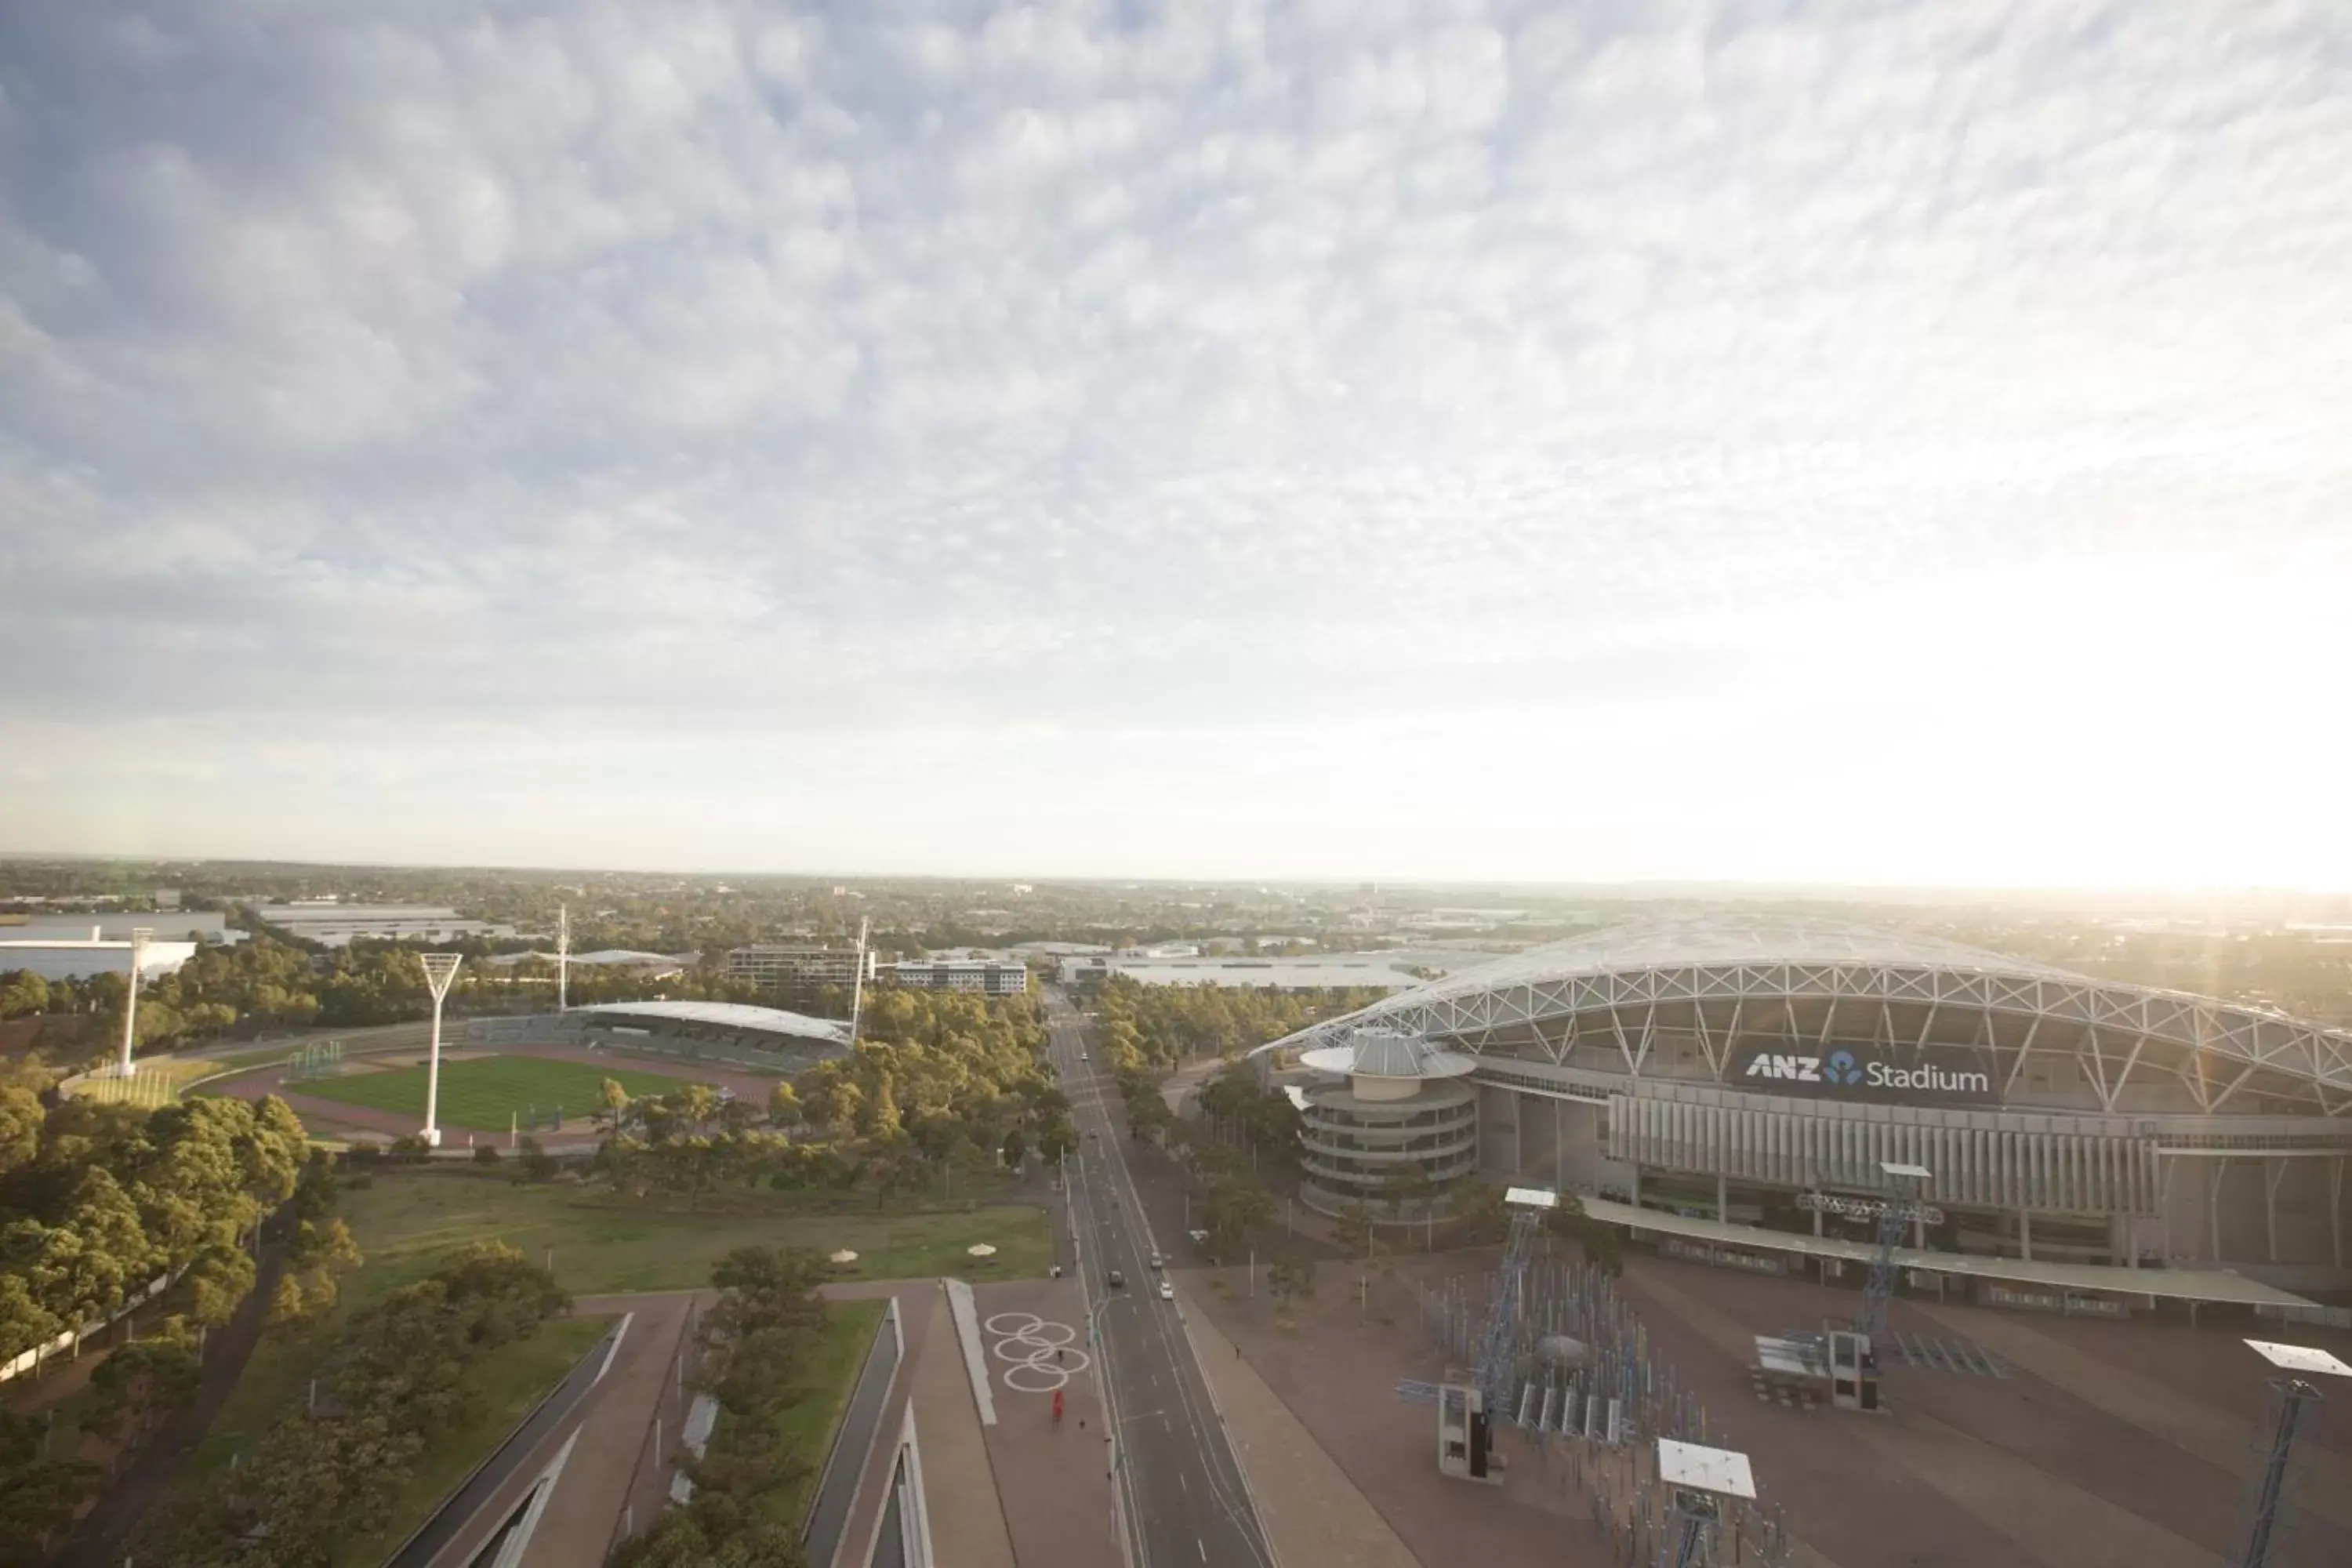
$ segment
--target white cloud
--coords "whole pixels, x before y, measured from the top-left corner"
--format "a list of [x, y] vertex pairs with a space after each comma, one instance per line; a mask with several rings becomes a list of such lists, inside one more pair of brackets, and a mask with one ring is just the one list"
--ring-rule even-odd
[[[1743, 733], [1766, 687], [1834, 676], [1965, 704], [1978, 668], [2152, 720], [2171, 681], [2204, 710], [2258, 692], [2266, 724], [2326, 700], [2313, 648], [2283, 659], [2256, 613], [2212, 633], [2215, 589], [2291, 586], [2323, 606], [2352, 591], [2352, 25], [2321, 5], [1579, 5], [831, 7], [740, 5], [221, 5], [0, 13], [0, 724], [41, 742], [0, 779], [5, 839], [23, 847], [269, 849], [294, 792], [319, 803], [302, 852], [454, 856], [483, 812], [385, 806], [418, 732], [465, 736], [426, 754], [485, 804], [547, 791], [550, 733], [677, 760], [702, 837], [662, 837], [618, 763], [566, 783], [509, 858], [911, 865], [910, 802], [1034, 819], [1038, 866], [1180, 870], [1198, 865], [1591, 874], [1969, 876], [1986, 858], [1942, 835], [1841, 837], [1804, 748], [1764, 749], [1784, 777], [1695, 765], [1709, 735]], [[2315, 797], [2162, 769], [2147, 779], [2148, 869], [2042, 826], [2083, 808], [2097, 781], [2063, 769], [2000, 809], [2056, 879], [2302, 875], [2332, 822]], [[1950, 743], [1878, 701], [1841, 715], [1925, 818], [1978, 822], [1986, 780], [1939, 764]], [[1460, 723], [1511, 738], [1501, 754], [1361, 773], [1339, 759], [1437, 746]], [[2197, 646], [2197, 661], [2136, 682], [2102, 655], [2111, 642]], [[2179, 826], [2260, 799], [2266, 836], [2236, 850]], [[1575, 780], [1576, 829], [1550, 794], [1486, 782], [1516, 757]], [[1768, 796], [1786, 845], [1735, 831]], [[730, 774], [747, 745], [793, 784]], [[1679, 835], [1591, 832], [1675, 813]], [[2061, 579], [2095, 605], [2069, 616], [2043, 587]], [[1472, 784], [1508, 808], [1461, 815]]]

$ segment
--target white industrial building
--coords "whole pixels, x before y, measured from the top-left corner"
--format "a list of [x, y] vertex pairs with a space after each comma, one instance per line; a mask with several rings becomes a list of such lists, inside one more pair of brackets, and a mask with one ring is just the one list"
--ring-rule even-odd
[[1027, 965], [1017, 961], [992, 958], [967, 957], [956, 958], [940, 957], [899, 961], [886, 967], [883, 972], [893, 983], [905, 988], [971, 992], [997, 996], [1024, 994], [1028, 987]]
[[201, 946], [241, 942], [246, 933], [226, 927], [221, 913], [205, 911], [159, 910], [125, 912], [51, 914], [0, 919], [0, 973], [26, 970], [47, 980], [83, 979], [101, 973], [128, 974], [132, 935], [137, 929], [150, 931], [140, 960], [142, 979], [174, 973]]
[[1148, 985], [1205, 985], [1288, 990], [1368, 988], [1399, 991], [1420, 984], [1422, 980], [1380, 955], [1278, 958], [1232, 956], [1163, 958], [1095, 955], [1064, 958], [1059, 966], [1059, 981], [1066, 985], [1097, 983], [1117, 974]]
[[454, 909], [439, 906], [347, 904], [331, 899], [252, 906], [252, 916], [297, 938], [331, 948], [346, 946], [355, 939], [442, 943], [470, 938], [502, 941], [516, 936], [514, 926], [462, 918]]

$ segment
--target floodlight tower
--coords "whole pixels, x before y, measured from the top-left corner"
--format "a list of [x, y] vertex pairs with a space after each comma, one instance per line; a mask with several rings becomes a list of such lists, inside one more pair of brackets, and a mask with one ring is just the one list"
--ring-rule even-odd
[[1882, 1162], [1879, 1167], [1885, 1180], [1885, 1196], [1876, 1204], [1876, 1247], [1869, 1274], [1863, 1309], [1856, 1321], [1856, 1331], [1874, 1344], [1885, 1331], [1895, 1276], [1894, 1254], [1906, 1226], [1915, 1222], [1941, 1223], [1942, 1213], [1919, 1201], [1916, 1194], [1922, 1193], [1933, 1173], [1925, 1166]]
[[420, 1134], [426, 1146], [438, 1147], [441, 1133], [436, 1123], [438, 1075], [443, 1001], [462, 960], [458, 953], [429, 952], [419, 955], [433, 1002], [428, 1064], [428, 1079], [425, 1125]]
[[559, 904], [559, 929], [557, 936], [558, 987], [559, 1015], [568, 1011], [568, 962], [570, 948], [568, 920], [568, 904]]
[[130, 945], [130, 965], [128, 973], [125, 1014], [118, 1063], [118, 1076], [127, 1078], [132, 1075], [132, 1054], [135, 1033], [135, 1016], [146, 944], [153, 933], [152, 928], [137, 927], [132, 930]]
[[2282, 1535], [2283, 1506], [2292, 1472], [2292, 1453], [2296, 1437], [2323, 1397], [2318, 1387], [2300, 1373], [2352, 1377], [2352, 1367], [2326, 1351], [2248, 1339], [2244, 1342], [2284, 1373], [2270, 1383], [2278, 1413], [2270, 1443], [2248, 1504], [2250, 1518], [2247, 1544], [2233, 1562], [2237, 1568], [2266, 1568]]
[[1752, 1501], [1757, 1496], [1748, 1458], [1744, 1453], [1661, 1437], [1657, 1442], [1658, 1479], [1674, 1489], [1672, 1568], [1703, 1568], [1713, 1563], [1724, 1498]]
[[870, 920], [870, 916], [862, 918], [853, 973], [853, 1004], [848, 1043], [855, 1047], [862, 1000], [862, 982], [866, 971]]

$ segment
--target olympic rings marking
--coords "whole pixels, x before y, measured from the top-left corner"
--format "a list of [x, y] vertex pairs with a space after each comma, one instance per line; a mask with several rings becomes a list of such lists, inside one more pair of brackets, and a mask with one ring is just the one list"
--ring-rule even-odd
[[1072, 1374], [1084, 1371], [1091, 1364], [1088, 1352], [1073, 1345], [1077, 1332], [1070, 1325], [1043, 1319], [1030, 1312], [1008, 1311], [992, 1315], [983, 1325], [988, 1333], [998, 1337], [991, 1351], [1005, 1366], [1001, 1375], [1004, 1386], [1014, 1392], [1039, 1394], [1056, 1392], [1066, 1385]]

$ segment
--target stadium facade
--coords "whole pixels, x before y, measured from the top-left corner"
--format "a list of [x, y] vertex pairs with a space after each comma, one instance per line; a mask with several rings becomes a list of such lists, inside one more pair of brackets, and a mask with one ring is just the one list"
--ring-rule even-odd
[[1412, 988], [1267, 1047], [1268, 1063], [1347, 1043], [1360, 1029], [1410, 1037], [1475, 1062], [1478, 1168], [1486, 1178], [1548, 1185], [1675, 1215], [1813, 1236], [1866, 1235], [1822, 1197], [1878, 1191], [1882, 1161], [1923, 1165], [1935, 1173], [1926, 1194], [1946, 1217], [1910, 1239], [1932, 1250], [2053, 1263], [2225, 1269], [2294, 1289], [2352, 1287], [2346, 1168], [2352, 1158], [2352, 1033], [2181, 993], [2108, 982], [1936, 939], [1816, 921], [1717, 918], [1623, 927], [1530, 951]]

